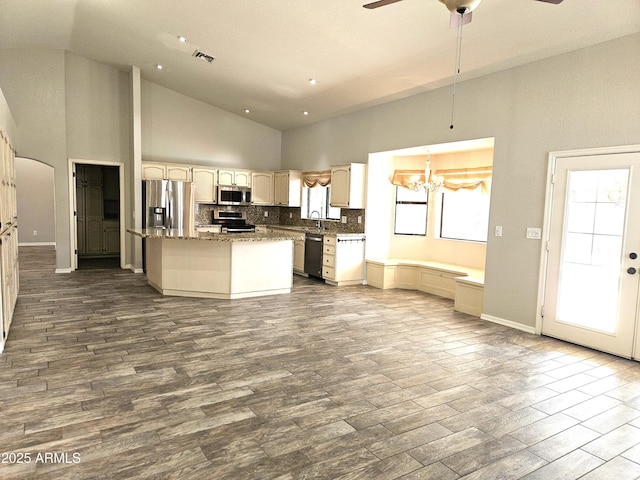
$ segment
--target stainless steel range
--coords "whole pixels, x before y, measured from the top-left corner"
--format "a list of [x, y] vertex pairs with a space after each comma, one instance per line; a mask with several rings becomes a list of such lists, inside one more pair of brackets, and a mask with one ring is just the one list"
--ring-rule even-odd
[[221, 225], [221, 233], [250, 233], [255, 232], [255, 225], [248, 224], [246, 221], [246, 213], [239, 210], [224, 210], [214, 209], [212, 216], [212, 225]]

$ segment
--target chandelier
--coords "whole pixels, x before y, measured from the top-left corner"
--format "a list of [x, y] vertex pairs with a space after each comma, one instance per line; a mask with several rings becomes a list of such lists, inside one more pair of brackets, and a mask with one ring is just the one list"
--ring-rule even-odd
[[435, 175], [431, 170], [431, 162], [430, 155], [428, 152], [425, 168], [424, 170], [395, 170], [391, 183], [394, 185], [403, 187], [415, 191], [426, 191], [433, 192], [438, 190], [444, 186], [444, 177], [441, 175]]
[[443, 185], [443, 179], [437, 175], [433, 175], [431, 168], [431, 161], [430, 154], [431, 153], [427, 152], [427, 157], [425, 169], [424, 173], [424, 177], [421, 176], [411, 189], [417, 191], [423, 190], [427, 191], [432, 192], [439, 190]]

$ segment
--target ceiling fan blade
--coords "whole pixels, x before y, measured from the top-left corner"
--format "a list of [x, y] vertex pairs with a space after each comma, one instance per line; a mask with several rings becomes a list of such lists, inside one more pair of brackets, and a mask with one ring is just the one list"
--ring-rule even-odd
[[373, 9], [392, 4], [403, 0], [380, 0], [374, 2], [363, 5], [363, 7], [369, 9]]
[[547, 3], [556, 4], [556, 5], [561, 3], [564, 0], [536, 0], [538, 1]]

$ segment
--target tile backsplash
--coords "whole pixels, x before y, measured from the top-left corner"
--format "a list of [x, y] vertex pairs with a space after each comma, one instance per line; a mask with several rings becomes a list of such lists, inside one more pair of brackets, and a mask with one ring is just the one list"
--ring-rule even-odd
[[[196, 212], [195, 218], [196, 224], [204, 225], [211, 224], [213, 211], [215, 209], [234, 210], [243, 210], [246, 214], [247, 222], [251, 224], [272, 226], [279, 225], [309, 227], [315, 227], [317, 220], [302, 219], [300, 214], [302, 209], [293, 207], [261, 206], [221, 206], [205, 204], [196, 204]], [[323, 228], [328, 231], [342, 233], [364, 233], [365, 209], [341, 209], [341, 216], [346, 217], [347, 221], [345, 224], [339, 221], [327, 220], [322, 221]], [[359, 218], [362, 223], [357, 223]]]

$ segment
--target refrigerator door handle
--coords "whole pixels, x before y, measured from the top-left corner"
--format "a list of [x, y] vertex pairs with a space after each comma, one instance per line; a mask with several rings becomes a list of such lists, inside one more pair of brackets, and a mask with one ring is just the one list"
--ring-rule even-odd
[[168, 185], [167, 194], [167, 213], [168, 211], [167, 217], [165, 220], [165, 227], [169, 229], [173, 227], [174, 211], [174, 202], [173, 193], [172, 189]]

